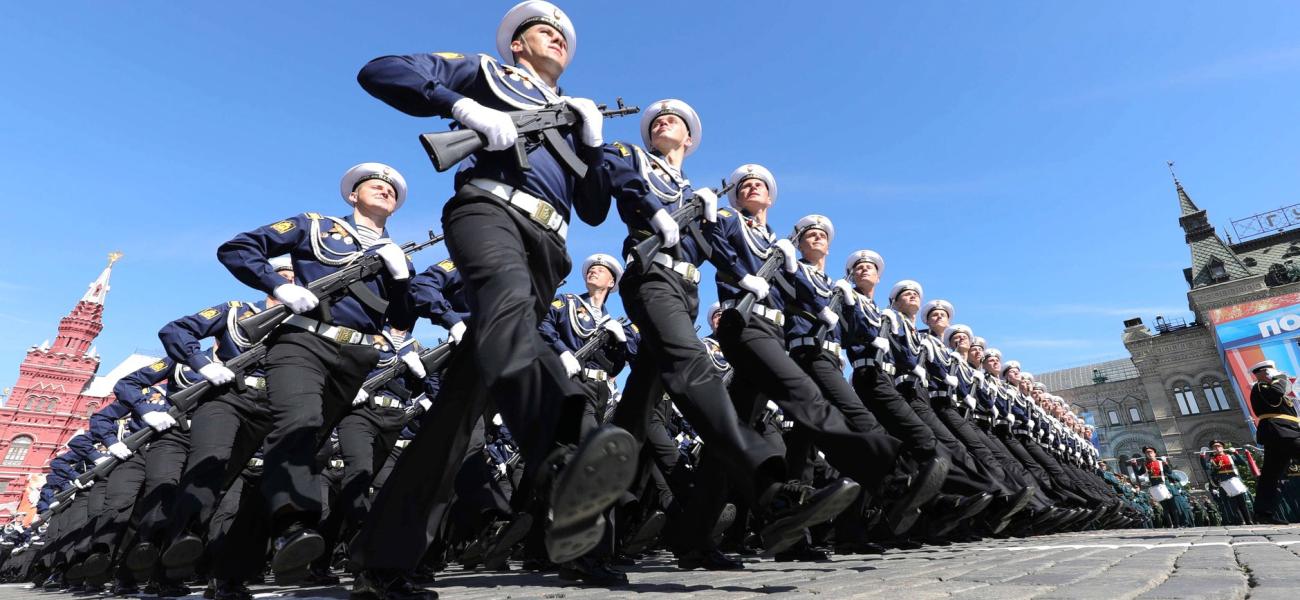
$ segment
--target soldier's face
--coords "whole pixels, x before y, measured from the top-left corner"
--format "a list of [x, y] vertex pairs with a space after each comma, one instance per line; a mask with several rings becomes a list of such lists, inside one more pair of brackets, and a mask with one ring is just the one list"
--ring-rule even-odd
[[367, 214], [380, 213], [386, 216], [391, 215], [396, 209], [397, 203], [395, 190], [388, 182], [377, 179], [372, 179], [363, 182], [355, 188], [351, 196], [356, 207]]
[[737, 194], [743, 209], [751, 213], [769, 208], [772, 204], [769, 190], [765, 182], [755, 176], [745, 180], [739, 185]]
[[1217, 454], [1221, 454], [1224, 452], [1224, 448], [1222, 444], [1215, 444], [1212, 446], [1212, 450]]
[[946, 330], [950, 323], [950, 319], [947, 310], [941, 308], [937, 308], [930, 311], [926, 316], [926, 322], [932, 331], [939, 332]]
[[900, 311], [910, 315], [914, 316], [920, 307], [921, 295], [914, 290], [908, 289], [899, 293], [894, 302], [895, 308]]
[[1000, 358], [996, 355], [989, 355], [984, 360], [984, 366], [986, 371], [992, 374], [996, 375], [1000, 369], [1001, 365]]
[[970, 340], [968, 335], [963, 332], [959, 332], [952, 335], [950, 339], [950, 344], [955, 350], [964, 354], [969, 352], [970, 348]]
[[520, 62], [525, 62], [536, 68], [541, 68], [546, 63], [550, 63], [562, 70], [568, 65], [569, 58], [567, 41], [560, 31], [548, 24], [540, 23], [528, 28], [511, 42], [510, 48]]
[[1253, 374], [1257, 382], [1262, 383], [1269, 383], [1268, 369], [1260, 369], [1253, 372]]
[[828, 252], [829, 241], [827, 233], [820, 229], [809, 229], [801, 236], [799, 248], [801, 253], [804, 257], [812, 260], [816, 260], [825, 256]]
[[[1020, 372], [1019, 368], [1013, 367], [1006, 371], [1003, 378], [1012, 383], [1018, 385], [1021, 383]], [[1026, 390], [1021, 389], [1022, 393]]]
[[976, 346], [970, 346], [967, 352], [967, 359], [969, 364], [973, 366], [978, 366], [981, 364], [983, 356], [983, 348]]
[[677, 114], [665, 114], [657, 117], [652, 121], [649, 128], [651, 144], [655, 149], [665, 154], [674, 149], [681, 147], [686, 148], [693, 144], [689, 131], [685, 123]]
[[716, 331], [718, 329], [722, 312], [720, 311], [716, 311], [710, 314], [709, 322], [711, 330]]
[[1154, 460], [1156, 456], [1155, 450], [1148, 449], [1143, 452], [1148, 460]]
[[612, 274], [607, 267], [600, 265], [594, 265], [588, 269], [585, 275], [585, 280], [588, 286], [597, 289], [612, 289], [614, 285], [614, 279]]
[[851, 273], [856, 286], [858, 290], [865, 293], [873, 290], [880, 280], [880, 272], [874, 263], [865, 260], [859, 262], [854, 265]]

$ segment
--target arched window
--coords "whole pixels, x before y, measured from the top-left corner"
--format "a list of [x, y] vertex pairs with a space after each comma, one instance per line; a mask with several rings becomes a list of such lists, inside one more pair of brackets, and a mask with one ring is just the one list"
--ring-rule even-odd
[[22, 465], [30, 449], [33, 439], [29, 436], [21, 435], [13, 439], [4, 459], [3, 466], [18, 466]]
[[43, 408], [44, 412], [53, 413], [55, 412], [58, 402], [58, 397], [49, 397], [44, 407]]
[[35, 395], [29, 395], [26, 399], [22, 407], [22, 411], [28, 411], [33, 410], [39, 401], [39, 397]]
[[1134, 407], [1131, 407], [1128, 409], [1131, 422], [1136, 423], [1140, 422], [1143, 420], [1140, 412], [1138, 408]]
[[1173, 388], [1173, 394], [1182, 415], [1199, 414], [1200, 410], [1192, 390], [1188, 385], [1181, 385]]
[[1216, 411], [1227, 410], [1229, 407], [1225, 393], [1222, 384], [1218, 381], [1212, 380], [1203, 384], [1204, 395], [1209, 406], [1212, 412]]
[[1120, 420], [1118, 412], [1114, 410], [1110, 410], [1108, 413], [1108, 417], [1110, 425], [1120, 425]]

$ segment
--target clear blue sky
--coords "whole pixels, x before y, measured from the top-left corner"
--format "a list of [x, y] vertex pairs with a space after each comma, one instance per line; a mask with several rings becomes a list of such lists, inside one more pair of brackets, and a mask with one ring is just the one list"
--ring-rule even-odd
[[[905, 277], [920, 280], [929, 296], [950, 299], [961, 321], [1036, 372], [1123, 356], [1121, 321], [1127, 317], [1188, 316], [1181, 270], [1189, 261], [1165, 160], [1174, 159], [1187, 189], [1221, 229], [1231, 219], [1297, 202], [1300, 92], [1300, 13], [1289, 3], [678, 2], [620, 3], [562, 2], [580, 32], [575, 60], [561, 82], [570, 94], [642, 105], [663, 97], [683, 97], [701, 112], [706, 136], [686, 170], [696, 182], [713, 184], [741, 162], [763, 162], [777, 175], [781, 194], [771, 219], [782, 232], [809, 211], [827, 214], [837, 225], [831, 270], [854, 248], [872, 247], [886, 256], [885, 286]], [[435, 227], [452, 179], [435, 173], [417, 146], [417, 133], [446, 129], [441, 120], [407, 118], [366, 95], [355, 83], [356, 70], [376, 55], [430, 51], [493, 52], [495, 27], [511, 1], [371, 3], [314, 2], [71, 2], [11, 4], [0, 22], [0, 58], [7, 86], [0, 98], [0, 177], [9, 231], [0, 238], [0, 386], [12, 385], [25, 349], [49, 337], [115, 248], [126, 252], [114, 273], [100, 345], [106, 371], [135, 349], [158, 349], [155, 332], [167, 320], [231, 298], [256, 299], [214, 260], [215, 247], [234, 234], [307, 210], [343, 214], [336, 183], [345, 168], [362, 161], [387, 161], [407, 175], [412, 197], [390, 225], [397, 239], [412, 239]], [[601, 228], [576, 227], [569, 248], [577, 263], [590, 252], [615, 250], [624, 232], [613, 215]], [[607, 123], [606, 138], [638, 140], [635, 117]], [[416, 259], [421, 268], [445, 255], [439, 248]], [[442, 334], [424, 324], [422, 338]]]

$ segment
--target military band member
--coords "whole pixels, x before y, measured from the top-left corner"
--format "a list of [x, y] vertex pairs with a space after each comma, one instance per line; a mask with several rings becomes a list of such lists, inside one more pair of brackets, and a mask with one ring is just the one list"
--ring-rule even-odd
[[[323, 539], [316, 531], [323, 507], [315, 477], [313, 456], [325, 437], [345, 412], [379, 354], [375, 346], [390, 317], [400, 331], [408, 330], [413, 319], [403, 313], [407, 303], [394, 300], [404, 297], [410, 277], [409, 261], [401, 249], [389, 239], [385, 224], [407, 197], [406, 181], [394, 168], [378, 163], [362, 163], [348, 170], [340, 181], [340, 193], [352, 212], [341, 218], [306, 212], [236, 236], [218, 249], [218, 259], [240, 281], [276, 298], [295, 313], [267, 339], [266, 382], [272, 427], [267, 436], [263, 485], [270, 507], [275, 541], [272, 568], [284, 582], [305, 576], [307, 565], [325, 550]], [[336, 271], [367, 252], [379, 255], [388, 269], [377, 277], [361, 283], [373, 297], [391, 301], [386, 309], [352, 291], [323, 305], [306, 286]], [[287, 283], [269, 261], [271, 257], [289, 254], [297, 279]], [[415, 372], [418, 360], [407, 361]]]
[[[1235, 448], [1228, 452], [1223, 442], [1219, 440], [1212, 440], [1210, 444], [1211, 453], [1207, 456], [1202, 452], [1201, 457], [1215, 485], [1220, 485], [1235, 478], [1239, 480], [1237, 469], [1237, 465], [1245, 465], [1246, 461]], [[1249, 510], [1247, 503], [1249, 492], [1245, 491], [1234, 496], [1226, 497], [1224, 501], [1225, 511], [1234, 524], [1254, 524], [1253, 511]]]
[[1275, 361], [1265, 360], [1252, 366], [1251, 370], [1255, 379], [1250, 392], [1251, 409], [1257, 419], [1256, 439], [1265, 450], [1264, 464], [1257, 482], [1257, 494], [1255, 502], [1255, 521], [1266, 524], [1284, 524], [1288, 522], [1278, 514], [1279, 489], [1290, 462], [1300, 457], [1300, 422], [1291, 395], [1292, 385], [1288, 374], [1277, 370]]

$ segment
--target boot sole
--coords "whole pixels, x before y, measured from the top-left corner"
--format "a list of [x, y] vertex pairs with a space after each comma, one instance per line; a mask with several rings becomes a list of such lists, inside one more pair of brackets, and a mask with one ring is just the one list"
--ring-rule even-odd
[[82, 572], [84, 577], [88, 580], [93, 579], [97, 579], [107, 573], [111, 565], [111, 559], [106, 553], [92, 553], [82, 564]]
[[271, 561], [271, 567], [276, 576], [278, 582], [283, 578], [293, 578], [295, 582], [306, 576], [307, 566], [324, 552], [324, 539], [318, 535], [308, 535], [297, 539], [287, 544], [276, 552]]
[[623, 546], [623, 551], [628, 554], [638, 554], [643, 551], [657, 540], [667, 521], [667, 516], [661, 512], [656, 512], [644, 521], [635, 533]]
[[736, 505], [729, 503], [724, 506], [712, 531], [710, 537], [715, 545], [719, 543], [724, 535], [727, 529], [731, 527], [738, 515]]
[[950, 463], [941, 457], [935, 467], [922, 475], [922, 480], [912, 484], [904, 495], [889, 509], [884, 518], [889, 527], [890, 532], [896, 536], [901, 534], [909, 529], [919, 515], [916, 511], [925, 503], [932, 499], [940, 490], [950, 468]]
[[572, 459], [560, 473], [551, 497], [552, 522], [546, 533], [546, 547], [551, 560], [557, 564], [571, 561], [587, 553], [597, 545], [604, 532], [605, 520], [602, 513], [619, 499], [632, 483], [637, 463], [635, 459], [636, 442], [630, 434], [621, 428], [606, 426], [594, 432], [582, 444]]
[[802, 511], [780, 519], [764, 527], [760, 534], [764, 547], [763, 556], [771, 556], [788, 548], [801, 539], [803, 530], [808, 527], [826, 522], [838, 515], [856, 499], [861, 490], [861, 486], [855, 482], [850, 482], [834, 493]]
[[145, 543], [136, 546], [129, 552], [123, 560], [123, 565], [130, 570], [136, 572], [148, 572], [153, 568], [158, 559], [159, 555], [158, 550], [151, 544]]
[[204, 544], [196, 537], [185, 537], [174, 542], [161, 556], [161, 564], [168, 569], [176, 569], [190, 567], [200, 559], [204, 550]]

